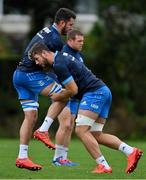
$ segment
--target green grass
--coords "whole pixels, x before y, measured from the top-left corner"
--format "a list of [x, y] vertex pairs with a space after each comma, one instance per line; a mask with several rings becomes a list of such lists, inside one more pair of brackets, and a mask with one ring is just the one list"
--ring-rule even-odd
[[[105, 157], [111, 165], [113, 170], [113, 174], [92, 174], [90, 171], [95, 167], [95, 162], [89, 155], [86, 151], [82, 144], [79, 140], [72, 140], [70, 147], [69, 155], [70, 159], [71, 159], [77, 162], [80, 162], [80, 166], [74, 167], [56, 167], [51, 164], [52, 157], [55, 152], [47, 148], [39, 142], [35, 140], [31, 141], [29, 151], [29, 155], [33, 158], [34, 162], [41, 164], [44, 168], [40, 171], [35, 172], [24, 169], [20, 169], [15, 166], [15, 158], [17, 157], [19, 141], [18, 139], [1, 139], [0, 142], [0, 179], [145, 179], [146, 175], [145, 153], [142, 157], [135, 172], [127, 175], [124, 171], [126, 164], [126, 157], [120, 152], [101, 146], [102, 151]], [[146, 149], [146, 142], [135, 141], [128, 141], [129, 144], [141, 148], [142, 150]]]

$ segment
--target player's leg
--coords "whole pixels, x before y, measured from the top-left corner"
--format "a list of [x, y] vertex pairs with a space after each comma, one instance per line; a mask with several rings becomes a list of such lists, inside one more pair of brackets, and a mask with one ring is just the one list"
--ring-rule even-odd
[[97, 141], [93, 135], [92, 134], [90, 130], [94, 123], [98, 118], [104, 104], [107, 98], [107, 94], [105, 93], [104, 92], [104, 87], [93, 92], [89, 92], [84, 94], [82, 99], [80, 103], [79, 109], [78, 116], [76, 120], [76, 132], [79, 137], [82, 141], [86, 148], [94, 159], [95, 159], [97, 165], [95, 169], [92, 171], [95, 173], [108, 173], [112, 172], [112, 170], [107, 162], [101, 152]]
[[100, 113], [98, 118], [94, 123], [90, 130], [98, 142], [98, 143], [103, 144], [109, 147], [116, 149], [118, 149], [118, 148], [121, 143], [120, 139], [115, 136], [108, 134], [103, 133], [102, 130], [104, 126], [104, 125], [106, 122], [106, 120], [108, 117], [109, 112], [112, 101], [112, 95], [109, 89], [110, 88], [105, 87], [103, 90], [105, 91], [101, 92], [106, 95], [107, 99], [106, 97], [105, 102], [103, 105]]
[[16, 160], [16, 166], [20, 168], [25, 168], [31, 170], [38, 170], [42, 169], [42, 166], [39, 165], [34, 163], [29, 159], [28, 154], [28, 148], [29, 142], [31, 138], [33, 129], [35, 124], [37, 120], [37, 112], [38, 104], [37, 102], [29, 101], [21, 101], [22, 106], [24, 113], [24, 119], [20, 129], [20, 140], [19, 151], [18, 158]]
[[117, 136], [101, 132], [103, 131], [101, 130], [100, 129], [100, 123], [95, 123], [94, 126], [94, 131], [92, 131], [93, 136], [95, 137], [99, 144], [101, 144], [113, 149], [118, 150], [119, 150], [124, 153], [127, 157], [127, 165], [125, 171], [126, 173], [130, 173], [134, 171], [134, 170], [137, 166], [137, 164], [142, 154], [142, 151], [139, 149], [131, 146], [120, 140]]
[[[47, 114], [44, 120], [44, 121], [40, 127], [40, 128], [35, 131], [33, 135], [34, 137], [35, 138], [44, 143], [48, 148], [55, 149], [55, 145], [52, 142], [49, 136], [49, 135], [48, 131], [52, 123], [54, 118], [51, 118], [56, 114], [51, 113], [51, 117], [48, 113]], [[52, 74], [50, 78], [50, 73], [41, 73], [36, 75], [37, 80], [38, 82], [41, 77], [41, 83], [43, 83], [43, 85], [41, 89], [40, 90], [40, 94], [45, 96], [49, 96], [51, 93], [58, 92], [60, 91], [62, 87], [53, 80], [55, 79], [52, 79]], [[60, 101], [60, 106], [58, 107], [57, 103], [53, 103], [53, 104], [49, 109], [49, 113], [52, 112], [57, 113], [58, 110], [59, 112], [59, 107], [61, 107], [61, 111], [65, 105], [65, 103], [61, 103]], [[57, 110], [56, 111], [52, 110], [53, 108]], [[63, 104], [63, 107], [62, 106]]]
[[70, 141], [73, 128], [73, 121], [70, 110], [68, 107], [65, 107], [59, 115], [58, 117], [59, 123], [59, 127], [56, 133], [56, 146], [64, 148], [64, 152], [63, 152], [59, 155], [59, 154], [57, 155], [56, 153], [57, 157], [58, 155], [61, 156], [63, 156], [65, 160], [68, 157], [64, 157], [68, 155], [63, 153], [68, 150], [69, 149], [67, 149], [69, 145]]
[[78, 116], [76, 120], [76, 128], [75, 130], [77, 135], [83, 143], [85, 147], [92, 157], [96, 162], [97, 165], [96, 168], [91, 172], [96, 173], [111, 173], [112, 171], [111, 167], [109, 165], [104, 157], [101, 152], [97, 141], [92, 134], [91, 135], [90, 129], [98, 115], [97, 113], [92, 112], [88, 110], [79, 110]]
[[[23, 144], [27, 144], [27, 146], [31, 137], [34, 126], [37, 120], [38, 113], [37, 110], [33, 109], [32, 110], [28, 109], [30, 110], [25, 109], [27, 110], [24, 109], [24, 120], [21, 126], [20, 131], [20, 143]], [[27, 103], [31, 101], [25, 101], [25, 104], [29, 105], [29, 103]]]
[[[33, 128], [37, 119], [37, 112], [38, 106], [39, 106], [37, 102], [38, 98], [38, 94], [45, 88], [48, 89], [48, 93], [49, 93], [51, 88], [50, 86], [54, 81], [45, 74], [38, 72], [31, 73], [27, 73], [19, 71], [15, 71], [13, 77], [13, 81], [14, 87], [15, 87], [19, 97], [19, 100], [21, 100], [21, 104], [24, 112], [24, 120], [21, 127], [20, 132], [20, 146], [19, 155], [16, 161], [16, 165], [19, 167], [28, 169], [33, 170], [38, 170], [42, 168], [41, 166], [33, 163], [28, 157], [28, 146], [32, 131]], [[50, 110], [50, 114], [52, 118], [54, 114], [54, 113]], [[40, 81], [41, 79], [41, 83], [40, 85]]]
[[52, 142], [49, 136], [49, 135], [48, 131], [50, 127], [54, 120], [57, 116], [62, 110], [65, 106], [66, 103], [57, 101], [55, 102], [53, 102], [50, 106], [48, 110], [47, 114], [44, 121], [40, 127], [40, 128], [35, 131], [33, 135], [34, 137], [35, 138], [39, 140], [44, 143], [47, 147], [51, 149], [55, 149], [55, 145]]
[[[66, 107], [63, 110], [59, 115], [58, 117], [59, 123], [59, 127], [56, 134], [56, 148], [53, 160], [53, 163], [56, 165], [58, 165], [75, 166], [80, 164], [73, 162], [68, 159], [68, 155], [69, 145], [71, 139], [71, 135], [73, 130], [74, 125], [74, 121], [77, 113], [78, 107], [78, 101], [71, 100], [67, 103]], [[58, 162], [61, 160], [61, 163]]]
[[18, 158], [16, 160], [16, 166], [17, 166], [21, 168], [25, 168], [31, 170], [38, 170], [42, 168], [41, 166], [32, 162], [28, 157], [28, 147], [30, 139], [32, 134], [32, 130], [36, 122], [37, 118], [37, 110], [39, 105], [38, 104], [37, 99], [37, 95], [35, 95], [32, 91], [28, 90], [25, 86], [26, 82], [29, 82], [29, 80], [25, 72], [15, 71], [13, 77], [13, 83], [16, 90], [18, 94], [18, 97], [21, 103], [24, 114], [24, 119], [20, 129], [20, 141]]
[[98, 142], [99, 143], [108, 147], [118, 150], [122, 151], [128, 158], [127, 166], [126, 168], [126, 172], [129, 173], [133, 171], [136, 167], [138, 161], [142, 153], [142, 151], [137, 148], [132, 147], [127, 144], [123, 142], [117, 137], [113, 135], [105, 133], [102, 132], [103, 127], [106, 121], [106, 119], [108, 116], [109, 111], [112, 99], [111, 93], [110, 90], [106, 90], [109, 91], [109, 95], [107, 99], [107, 100], [103, 106], [102, 111], [101, 111], [99, 116], [100, 116], [93, 125], [90, 130]]

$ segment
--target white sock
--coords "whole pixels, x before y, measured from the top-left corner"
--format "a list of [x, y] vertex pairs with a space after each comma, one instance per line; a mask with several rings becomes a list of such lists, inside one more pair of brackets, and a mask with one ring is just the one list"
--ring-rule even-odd
[[20, 144], [19, 149], [19, 153], [18, 158], [23, 159], [24, 158], [28, 158], [28, 145], [26, 145]]
[[126, 157], [127, 156], [133, 152], [134, 148], [130, 146], [125, 143], [121, 143], [119, 147], [119, 150], [123, 152], [125, 155], [126, 153]]
[[39, 131], [45, 132], [43, 131], [48, 131], [50, 127], [53, 122], [53, 119], [48, 116], [46, 116], [44, 121], [40, 128], [39, 127]]
[[110, 169], [110, 167], [105, 159], [103, 155], [100, 156], [100, 157], [96, 159], [96, 163], [99, 164], [105, 165], [103, 166], [107, 169]]
[[62, 151], [62, 155], [64, 160], [67, 160], [68, 151], [68, 147], [65, 147], [64, 145], [64, 151]]
[[53, 160], [56, 160], [56, 158], [61, 157], [63, 158], [65, 150], [63, 145], [60, 145], [56, 144], [55, 147], [56, 147], [54, 156]]

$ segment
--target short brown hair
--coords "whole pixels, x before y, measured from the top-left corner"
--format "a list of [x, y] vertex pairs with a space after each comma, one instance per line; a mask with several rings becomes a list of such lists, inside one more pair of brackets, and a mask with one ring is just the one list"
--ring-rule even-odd
[[82, 32], [76, 29], [74, 29], [70, 31], [67, 33], [67, 40], [71, 39], [75, 39], [76, 35], [83, 36], [84, 36]]
[[48, 47], [42, 42], [38, 42], [40, 43], [35, 43], [31, 48], [28, 53], [28, 57], [32, 60], [33, 60], [35, 54], [41, 54], [43, 50], [49, 51]]
[[61, 20], [68, 21], [70, 20], [70, 18], [76, 19], [76, 15], [75, 12], [67, 8], [60, 8], [56, 13], [54, 22], [58, 24]]

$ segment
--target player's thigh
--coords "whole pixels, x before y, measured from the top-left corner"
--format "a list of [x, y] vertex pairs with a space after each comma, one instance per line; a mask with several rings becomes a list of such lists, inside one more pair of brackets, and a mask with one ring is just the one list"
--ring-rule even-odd
[[88, 92], [84, 94], [82, 99], [81, 100], [79, 108], [81, 110], [86, 110], [86, 115], [88, 112], [89, 111], [90, 112], [89, 115], [92, 118], [96, 120], [101, 112], [102, 112], [104, 106], [107, 102], [109, 97], [109, 93], [110, 91], [108, 87], [107, 86], [103, 86], [105, 87], [102, 87], [92, 92]]
[[25, 100], [30, 101], [34, 101], [32, 100], [37, 101], [38, 99], [38, 94], [34, 94], [31, 90], [28, 89], [23, 86], [16, 85], [18, 86], [15, 87], [18, 95], [18, 98], [21, 102], [21, 99], [23, 103], [23, 100], [27, 101]]
[[19, 71], [15, 71], [13, 75], [13, 84], [16, 90], [18, 95], [18, 99], [21, 100], [30, 100], [34, 99], [34, 95], [32, 91], [28, 88], [27, 88], [26, 84], [28, 80], [27, 76], [25, 75], [27, 74]]
[[107, 119], [109, 114], [110, 109], [112, 101], [112, 95], [110, 90], [109, 89], [106, 101], [104, 104], [100, 113], [99, 116], [101, 119]]
[[34, 93], [28, 88], [26, 88], [26, 87], [23, 83], [21, 84], [22, 83], [17, 84], [19, 83], [15, 84], [15, 88], [16, 90], [18, 95], [18, 99], [19, 99], [23, 110], [31, 110], [31, 108], [36, 109], [39, 107], [37, 100], [38, 102], [38, 94]]
[[77, 114], [79, 105], [79, 100], [73, 99], [72, 99], [69, 101], [68, 102], [65, 107], [62, 111], [58, 117], [60, 123], [64, 123], [64, 121], [67, 121], [73, 123]]
[[76, 126], [87, 126], [88, 128], [89, 129], [94, 123], [98, 118], [104, 104], [106, 100], [106, 97], [103, 92], [105, 91], [103, 90], [105, 89], [101, 88], [93, 92], [88, 92], [84, 94], [82, 99], [81, 100], [79, 107], [78, 115], [76, 121]]
[[80, 109], [79, 108], [78, 115], [82, 115], [86, 117], [88, 117], [94, 120], [95, 122], [97, 120], [99, 116], [98, 113], [96, 113], [90, 110], [86, 110]]
[[[14, 73], [13, 78], [13, 82], [14, 86], [18, 93], [19, 97], [19, 99], [23, 99], [32, 100], [31, 96], [30, 98], [29, 95], [29, 93], [32, 97], [32, 94], [38, 96], [39, 93], [46, 87], [50, 84], [54, 82], [55, 81], [46, 74], [48, 73], [44, 73], [40, 71], [33, 72], [29, 73], [16, 70]], [[25, 97], [22, 97], [22, 93], [23, 95]]]
[[[44, 95], [48, 95], [50, 91], [51, 86], [49, 85], [53, 85], [54, 81], [55, 80], [51, 78], [53, 77], [49, 77], [49, 75], [47, 73], [39, 71], [31, 73], [27, 73], [27, 76], [29, 80], [27, 81], [26, 86], [35, 94], [40, 94], [40, 93]], [[44, 89], [44, 93], [42, 93], [43, 91]]]
[[58, 118], [60, 125], [62, 125], [68, 123], [70, 124], [71, 123], [72, 115], [71, 117], [71, 112], [69, 108], [70, 107], [65, 106], [64, 108], [59, 115]]
[[59, 128], [63, 130], [66, 130], [71, 131], [73, 129], [75, 116], [71, 114], [70, 109], [66, 106], [59, 115], [58, 117], [59, 123]]
[[94, 135], [96, 135], [96, 137], [100, 136], [100, 133], [101, 135], [103, 129], [106, 122], [106, 120], [108, 117], [109, 112], [112, 100], [112, 95], [109, 89], [108, 93], [108, 97], [107, 95], [106, 101], [103, 106], [98, 118], [97, 119], [92, 126], [90, 130], [93, 134]]

